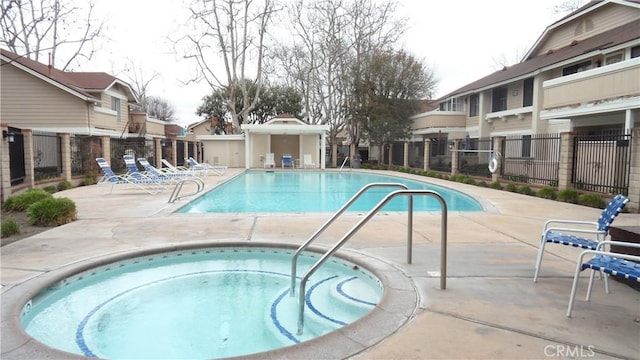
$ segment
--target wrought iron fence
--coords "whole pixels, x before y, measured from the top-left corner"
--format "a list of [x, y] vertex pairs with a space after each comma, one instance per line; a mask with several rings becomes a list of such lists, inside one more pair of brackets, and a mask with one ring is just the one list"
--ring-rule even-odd
[[33, 149], [34, 177], [36, 181], [61, 177], [62, 175], [62, 164], [61, 143], [60, 138], [57, 134], [42, 132], [33, 131]]
[[101, 139], [99, 137], [81, 136], [71, 136], [70, 139], [71, 172], [73, 176], [86, 175], [92, 172], [99, 172], [99, 171], [95, 158], [103, 156], [103, 152]]
[[529, 135], [506, 137], [503, 142], [503, 164], [501, 176], [508, 180], [529, 183], [553, 186], [557, 186], [559, 170], [561, 139], [559, 134], [536, 134], [534, 135]]
[[111, 153], [110, 164], [112, 169], [117, 172], [126, 172], [126, 167], [123, 158], [124, 155], [131, 155], [135, 159], [142, 157], [146, 158], [151, 164], [155, 164], [155, 142], [152, 140], [147, 140], [143, 138], [132, 138], [130, 139], [111, 139], [110, 144], [111, 144], [110, 155]]
[[573, 186], [577, 189], [589, 191], [617, 194], [628, 194], [631, 156], [631, 134], [619, 133], [584, 134], [577, 134], [574, 138], [574, 153], [572, 179]]
[[460, 173], [468, 175], [480, 176], [484, 177], [491, 178], [491, 174], [488, 168], [489, 162], [491, 155], [489, 151], [493, 149], [493, 142], [491, 138], [471, 138], [467, 137], [463, 141], [459, 143], [459, 148], [457, 149], [460, 153], [458, 165], [458, 169]]

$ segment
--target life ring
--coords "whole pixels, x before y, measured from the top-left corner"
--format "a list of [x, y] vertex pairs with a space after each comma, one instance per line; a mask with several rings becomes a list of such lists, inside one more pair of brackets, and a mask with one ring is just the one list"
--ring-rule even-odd
[[493, 155], [489, 161], [488, 169], [493, 175], [497, 169], [498, 165], [498, 161], [496, 157], [494, 156]]

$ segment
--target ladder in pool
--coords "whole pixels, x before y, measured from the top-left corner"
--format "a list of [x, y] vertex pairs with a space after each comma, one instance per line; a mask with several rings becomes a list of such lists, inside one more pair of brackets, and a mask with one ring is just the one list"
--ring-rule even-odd
[[[186, 197], [194, 195], [200, 192], [204, 189], [205, 185], [203, 180], [194, 176], [193, 178], [186, 178], [179, 181], [176, 185], [167, 203], [173, 203], [178, 200]], [[196, 184], [196, 190], [182, 195], [180, 193], [185, 184], [190, 182]]]
[[363, 218], [317, 261], [305, 274], [300, 281], [298, 297], [298, 313], [297, 334], [302, 336], [304, 324], [304, 318], [306, 283], [312, 274], [337, 251], [378, 212], [385, 205], [395, 197], [404, 196], [408, 197], [407, 260], [408, 265], [412, 263], [413, 203], [413, 196], [429, 196], [434, 197], [440, 202], [442, 215], [441, 222], [441, 238], [440, 289], [446, 289], [447, 247], [447, 206], [443, 197], [436, 192], [429, 190], [409, 190], [406, 185], [397, 183], [370, 183], [361, 189], [302, 245], [295, 252], [292, 259], [291, 276], [290, 296], [295, 296], [297, 261], [299, 254], [311, 244], [339, 216], [358, 198], [367, 190], [373, 187], [398, 187], [403, 188], [388, 194]]

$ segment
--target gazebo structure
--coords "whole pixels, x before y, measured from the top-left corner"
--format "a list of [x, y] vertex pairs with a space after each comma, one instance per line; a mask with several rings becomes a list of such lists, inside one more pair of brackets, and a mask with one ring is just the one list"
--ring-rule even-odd
[[263, 167], [266, 153], [274, 153], [276, 168], [280, 166], [282, 154], [291, 154], [295, 162], [295, 167], [302, 167], [302, 159], [305, 154], [310, 154], [314, 164], [318, 164], [321, 169], [325, 169], [326, 147], [326, 136], [329, 129], [329, 125], [310, 125], [286, 113], [278, 116], [263, 124], [241, 124], [245, 137], [245, 168]]

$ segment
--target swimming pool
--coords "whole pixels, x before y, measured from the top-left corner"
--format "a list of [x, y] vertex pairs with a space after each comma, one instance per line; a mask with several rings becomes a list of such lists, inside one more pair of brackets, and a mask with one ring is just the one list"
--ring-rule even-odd
[[[293, 250], [274, 247], [222, 247], [180, 250], [127, 259], [87, 270], [56, 282], [27, 302], [21, 314], [21, 322], [28, 334], [47, 345], [64, 351], [91, 357], [112, 358], [214, 358], [246, 355], [297, 344], [333, 331], [362, 317], [375, 307], [382, 295], [382, 284], [373, 274], [349, 261], [334, 257], [311, 277], [305, 303], [309, 310], [305, 316], [305, 331], [301, 336], [296, 333], [297, 298], [288, 296], [290, 265]], [[307, 268], [318, 259], [316, 254], [304, 253], [299, 262], [301, 270]]]
[[[312, 212], [335, 212], [366, 184], [373, 183], [401, 183], [407, 185], [409, 189], [432, 190], [437, 192], [446, 200], [448, 211], [482, 211], [483, 209], [479, 202], [464, 193], [448, 188], [427, 183], [393, 176], [361, 172], [345, 172], [325, 171], [319, 172], [297, 171], [247, 171], [221, 185], [178, 210], [177, 213], [253, 213]], [[369, 211], [386, 195], [398, 188], [375, 188], [367, 191], [362, 197], [349, 207], [349, 211]], [[436, 199], [429, 197], [414, 197], [414, 211], [438, 211], [442, 208]], [[381, 210], [388, 211], [402, 211], [407, 209], [407, 198], [395, 198], [385, 205]]]

